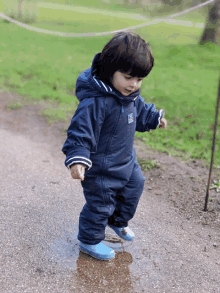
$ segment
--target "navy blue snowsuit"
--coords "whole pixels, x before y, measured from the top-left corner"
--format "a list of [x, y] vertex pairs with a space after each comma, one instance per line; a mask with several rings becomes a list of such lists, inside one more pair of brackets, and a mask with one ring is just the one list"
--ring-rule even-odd
[[115, 89], [97, 78], [95, 74], [96, 70], [95, 65], [100, 55], [100, 53], [95, 56], [92, 67], [86, 70], [79, 75], [76, 85], [76, 96], [80, 102], [69, 127], [67, 133], [67, 138], [62, 150], [66, 157], [65, 164], [68, 168], [74, 164], [83, 164], [87, 167], [82, 185], [86, 202], [80, 214], [78, 239], [84, 243], [93, 245], [97, 244], [103, 240], [105, 236], [105, 227], [109, 224], [119, 227], [127, 226], [130, 219], [134, 216], [138, 202], [143, 190], [145, 180], [138, 164], [133, 144], [134, 143], [135, 131], [143, 132], [152, 129], [156, 129], [163, 115], [162, 110], [157, 111], [153, 104], [146, 104], [143, 98], [140, 96], [138, 91], [128, 96], [124, 96]]

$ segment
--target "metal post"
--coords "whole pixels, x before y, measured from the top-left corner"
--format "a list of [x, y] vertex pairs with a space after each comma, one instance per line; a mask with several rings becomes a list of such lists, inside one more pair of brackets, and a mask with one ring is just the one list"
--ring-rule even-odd
[[204, 211], [207, 211], [208, 202], [209, 198], [209, 194], [210, 186], [211, 181], [212, 169], [214, 158], [215, 146], [215, 142], [217, 130], [218, 120], [218, 114], [220, 99], [220, 78], [219, 81], [219, 86], [217, 100], [215, 116], [215, 120], [214, 131], [213, 138], [212, 151], [210, 167], [208, 183], [207, 188], [206, 197], [205, 202]]

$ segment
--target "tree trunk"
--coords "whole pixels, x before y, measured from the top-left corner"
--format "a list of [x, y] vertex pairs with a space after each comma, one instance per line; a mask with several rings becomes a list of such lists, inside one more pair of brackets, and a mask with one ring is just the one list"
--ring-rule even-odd
[[212, 42], [218, 45], [220, 45], [220, 0], [216, 0], [209, 10], [207, 19], [206, 26], [203, 32], [203, 34], [201, 38], [200, 43], [202, 45], [208, 42]]

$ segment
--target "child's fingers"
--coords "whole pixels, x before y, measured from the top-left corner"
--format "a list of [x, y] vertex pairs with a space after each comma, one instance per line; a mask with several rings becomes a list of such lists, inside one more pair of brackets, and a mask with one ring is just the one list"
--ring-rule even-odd
[[83, 165], [78, 165], [78, 168], [77, 168], [79, 179], [81, 179], [83, 182], [84, 178], [85, 168]]
[[167, 122], [165, 118], [164, 120], [164, 128], [168, 127], [167, 126]]
[[71, 175], [73, 179], [80, 179], [78, 174], [77, 170], [71, 170]]
[[78, 164], [71, 167], [71, 175], [73, 179], [81, 179], [83, 182], [84, 178], [85, 170], [85, 166], [80, 164]]
[[159, 125], [159, 128], [166, 128], [167, 123], [165, 119], [163, 118], [162, 118]]
[[164, 125], [162, 121], [161, 121], [159, 125], [159, 128], [163, 128]]
[[71, 167], [71, 175], [73, 179], [80, 179], [78, 172], [78, 165], [75, 165]]

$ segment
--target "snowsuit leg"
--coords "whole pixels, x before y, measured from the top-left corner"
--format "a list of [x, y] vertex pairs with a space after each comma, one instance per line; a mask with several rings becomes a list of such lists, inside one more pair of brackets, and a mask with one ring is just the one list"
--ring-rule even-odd
[[79, 240], [86, 244], [94, 245], [100, 243], [105, 237], [105, 229], [108, 223], [108, 219], [113, 213], [115, 209], [115, 202], [113, 199], [115, 198], [116, 190], [111, 193], [106, 185], [102, 176], [98, 176], [94, 177], [90, 176], [88, 177], [82, 183], [85, 199], [86, 197], [86, 203], [83, 208], [80, 214], [79, 221], [79, 227], [78, 240]]
[[[144, 187], [144, 183], [145, 179], [137, 162], [135, 162], [131, 176], [128, 182], [122, 187], [116, 189], [110, 188], [108, 180], [102, 176], [90, 176], [82, 182], [86, 202], [80, 214], [78, 239], [86, 244], [94, 245], [100, 243], [105, 237], [105, 227], [109, 224], [119, 227], [124, 227], [128, 225], [128, 221], [133, 218], [141, 195]], [[116, 185], [120, 186], [120, 182], [116, 183]]]
[[137, 162], [135, 162], [133, 171], [129, 180], [125, 186], [120, 190], [117, 191], [116, 198], [116, 207], [114, 213], [110, 216], [108, 220], [108, 224], [118, 227], [127, 227], [128, 225], [128, 221], [133, 218], [141, 195], [143, 191], [145, 179]]

